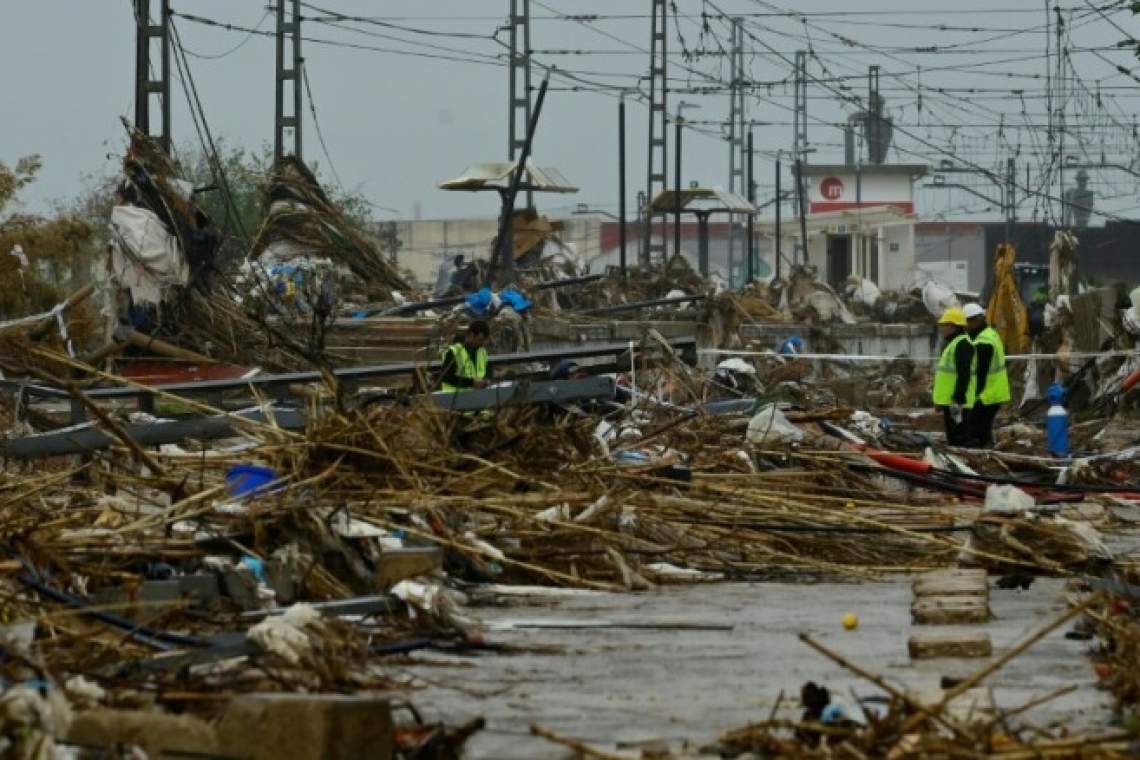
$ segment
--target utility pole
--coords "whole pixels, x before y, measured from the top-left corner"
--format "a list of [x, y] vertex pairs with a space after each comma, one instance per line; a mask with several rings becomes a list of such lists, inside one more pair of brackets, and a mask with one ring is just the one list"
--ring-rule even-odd
[[857, 222], [855, 236], [857, 253], [855, 259], [858, 271], [868, 277], [872, 268], [868, 266], [867, 242], [864, 232], [862, 221], [862, 167], [865, 149], [869, 163], [878, 163], [878, 142], [881, 138], [882, 120], [879, 91], [880, 69], [879, 65], [871, 65], [869, 69], [867, 107], [867, 117], [863, 122], [863, 138], [858, 147], [856, 166], [856, 194]]
[[[532, 113], [531, 89], [530, 0], [511, 0], [510, 32], [509, 97], [509, 131], [508, 158], [513, 162], [521, 155], [526, 139]], [[528, 207], [533, 206], [533, 190], [526, 189], [526, 202]]]
[[1011, 157], [1007, 159], [1004, 196], [1005, 206], [1005, 241], [1008, 245], [1013, 243], [1013, 232], [1016, 221], [1017, 205], [1015, 179], [1015, 159]]
[[[748, 192], [744, 176], [745, 161], [744, 148], [744, 127], [745, 121], [743, 20], [735, 17], [732, 21], [732, 34], [729, 132], [728, 140], [730, 149], [729, 164], [729, 188], [730, 192], [746, 196]], [[728, 218], [729, 226], [728, 251], [729, 281], [732, 281], [735, 259], [737, 223], [736, 215], [729, 214]]]
[[627, 239], [626, 178], [626, 114], [625, 91], [623, 90], [619, 99], [618, 124], [619, 132], [618, 139], [619, 155], [618, 159], [619, 171], [619, 205], [620, 265], [620, 279], [623, 286], [627, 283]]
[[794, 99], [794, 151], [797, 156], [802, 156], [807, 150], [808, 146], [807, 123], [807, 77], [806, 68], [807, 52], [797, 50], [795, 60]]
[[[301, 49], [301, 0], [276, 0], [276, 88], [274, 162], [278, 166], [286, 154], [286, 131], [291, 130], [293, 140], [290, 154], [299, 161], [303, 161], [302, 142], [302, 75], [303, 59]], [[286, 87], [291, 87], [291, 111], [286, 112]], [[286, 7], [287, 2], [291, 9], [287, 12]], [[287, 47], [292, 54], [287, 56]]]
[[[169, 154], [171, 145], [170, 65], [170, 17], [169, 0], [161, 0], [159, 24], [151, 24], [151, 0], [134, 0], [136, 28], [135, 128], [155, 141], [165, 153]], [[161, 131], [157, 133], [151, 128], [151, 101], [153, 96], [158, 96], [160, 103]], [[160, 53], [156, 67], [152, 66], [152, 42], [157, 39], [160, 44]], [[153, 67], [159, 70], [154, 74], [150, 73]]]
[[492, 269], [492, 276], [496, 276], [499, 284], [504, 286], [513, 282], [516, 273], [514, 257], [514, 213], [515, 203], [526, 172], [526, 164], [530, 156], [538, 121], [548, 87], [550, 76], [548, 71], [539, 88], [524, 142], [508, 186], [500, 190], [502, 205], [496, 242], [496, 269]]
[[[682, 111], [683, 102], [679, 102], [677, 110], [677, 114], [675, 118], [675, 154], [673, 211], [674, 215], [673, 227], [674, 237], [674, 246], [673, 255], [679, 258], [681, 254], [681, 211], [682, 207], [681, 196], [682, 164], [682, 124], [683, 120]], [[704, 261], [704, 267], [700, 269], [700, 275], [707, 277], [707, 261]]]
[[[806, 265], [808, 261], [808, 244], [806, 232], [806, 202], [803, 185], [803, 163], [808, 148], [807, 125], [807, 51], [797, 51], [795, 59], [794, 108], [794, 164], [796, 188], [795, 193], [795, 211], [799, 215], [802, 239], [803, 259], [802, 263]], [[793, 263], [798, 259], [794, 254]]]
[[1058, 193], [1061, 213], [1058, 221], [1059, 225], [1065, 225], [1068, 217], [1064, 194], [1064, 173], [1065, 161], [1064, 152], [1066, 87], [1064, 77], [1064, 71], [1067, 55], [1064, 45], [1064, 21], [1059, 3], [1055, 4], [1054, 9], [1056, 17], [1056, 85], [1058, 92], [1054, 100], [1057, 113], [1057, 129], [1056, 164], [1058, 168]]
[[775, 276], [778, 280], [781, 276], [782, 240], [782, 202], [781, 179], [782, 169], [780, 152], [777, 151], [775, 166], [775, 239], [774, 244]]
[[[653, 0], [651, 37], [650, 88], [646, 198], [647, 205], [667, 189], [667, 135], [668, 125], [667, 102], [668, 87], [667, 76], [667, 0]], [[659, 253], [661, 262], [665, 260], [664, 232], [666, 215], [662, 215], [662, 236], [659, 244], [653, 242], [652, 231], [652, 214], [646, 212], [642, 265], [648, 265], [653, 261], [655, 252]]]
[[753, 209], [753, 213], [748, 214], [746, 224], [747, 231], [746, 246], [745, 245], [747, 259], [746, 270], [746, 282], [750, 284], [755, 278], [756, 274], [755, 227], [756, 185], [754, 172], [753, 133], [750, 127], [748, 132], [747, 141], [747, 198]]
[[806, 221], [806, 202], [804, 190], [803, 175], [803, 159], [802, 154], [795, 157], [796, 184], [796, 194], [798, 198], [799, 216], [803, 254], [803, 258], [802, 265], [807, 266], [809, 262], [809, 254]]

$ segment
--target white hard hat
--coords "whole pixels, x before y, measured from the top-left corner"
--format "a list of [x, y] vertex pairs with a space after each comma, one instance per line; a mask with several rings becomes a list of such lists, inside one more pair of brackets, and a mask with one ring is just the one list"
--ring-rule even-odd
[[963, 307], [963, 312], [967, 319], [971, 319], [979, 317], [984, 317], [986, 312], [978, 303], [969, 303]]

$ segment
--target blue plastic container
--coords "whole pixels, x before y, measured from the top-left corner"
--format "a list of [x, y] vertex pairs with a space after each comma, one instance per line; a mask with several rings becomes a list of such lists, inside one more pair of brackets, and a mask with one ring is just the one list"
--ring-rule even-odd
[[237, 465], [227, 470], [226, 481], [227, 487], [232, 495], [239, 497], [248, 497], [259, 496], [271, 491], [281, 488], [281, 483], [270, 485], [280, 477], [270, 468], [253, 465]]
[[1050, 404], [1047, 414], [1046, 422], [1049, 453], [1055, 456], [1068, 456], [1070, 452], [1069, 445], [1069, 414], [1064, 405], [1064, 388], [1060, 383], [1054, 382], [1050, 387], [1047, 394], [1047, 398]]

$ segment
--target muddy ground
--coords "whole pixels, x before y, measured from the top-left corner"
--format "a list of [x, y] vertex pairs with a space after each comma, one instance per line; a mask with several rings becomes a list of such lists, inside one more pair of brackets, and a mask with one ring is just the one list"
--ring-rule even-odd
[[[840, 693], [852, 688], [861, 697], [878, 691], [809, 648], [798, 639], [804, 631], [832, 649], [899, 685], [938, 688], [942, 676], [961, 677], [984, 665], [988, 660], [909, 661], [906, 641], [913, 632], [932, 628], [910, 624], [911, 575], [877, 582], [792, 584], [786, 583], [725, 584], [673, 587], [632, 595], [597, 593], [554, 600], [531, 600], [477, 610], [491, 626], [490, 640], [551, 651], [463, 658], [422, 655], [410, 672], [434, 685], [416, 696], [416, 703], [430, 716], [456, 722], [481, 713], [489, 724], [468, 746], [471, 760], [562, 760], [568, 751], [528, 735], [528, 724], [535, 723], [607, 748], [617, 743], [665, 738], [675, 749], [687, 740], [698, 745], [715, 739], [720, 731], [768, 717], [783, 692], [782, 716], [796, 721], [799, 685], [810, 678]], [[1103, 724], [1109, 719], [1106, 695], [1097, 689], [1085, 642], [1065, 639], [1066, 626], [1046, 638], [990, 679], [998, 707], [1011, 708], [1072, 682], [1079, 689], [1027, 714], [1027, 720], [1042, 726], [1067, 725], [1071, 730]], [[1063, 613], [1067, 592], [1061, 579], [1040, 579], [1026, 591], [991, 589], [991, 606], [996, 619], [981, 627], [991, 634], [996, 656]], [[840, 620], [848, 610], [858, 615], [861, 623], [855, 631], [845, 631]], [[729, 630], [669, 630], [671, 624], [723, 626]], [[511, 623], [584, 626], [579, 628], [507, 628]]]

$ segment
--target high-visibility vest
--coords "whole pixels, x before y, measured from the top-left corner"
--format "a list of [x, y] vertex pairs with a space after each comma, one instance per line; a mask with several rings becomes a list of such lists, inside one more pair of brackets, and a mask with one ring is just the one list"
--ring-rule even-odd
[[[486, 378], [487, 353], [482, 347], [476, 349], [474, 359], [463, 342], [456, 342], [448, 345], [441, 354], [441, 358], [446, 358], [448, 351], [454, 355], [457, 369], [457, 376], [474, 380]], [[470, 388], [461, 388], [444, 382], [441, 386], [442, 391], [454, 392], [472, 389]]]
[[985, 386], [978, 398], [984, 404], [988, 405], [1005, 403], [1011, 400], [1011, 391], [1004, 346], [999, 334], [992, 327], [987, 325], [972, 341], [976, 345], [984, 343], [992, 346], [993, 355], [986, 379]]
[[[963, 340], [969, 341], [968, 336], [963, 332], [950, 341], [942, 352], [935, 372], [933, 390], [933, 403], [937, 406], [948, 406], [954, 403], [953, 397], [957, 381], [957, 370], [954, 357], [959, 342]], [[966, 400], [964, 407], [968, 408], [972, 407], [975, 401], [976, 385], [976, 356], [971, 365], [969, 382]]]

